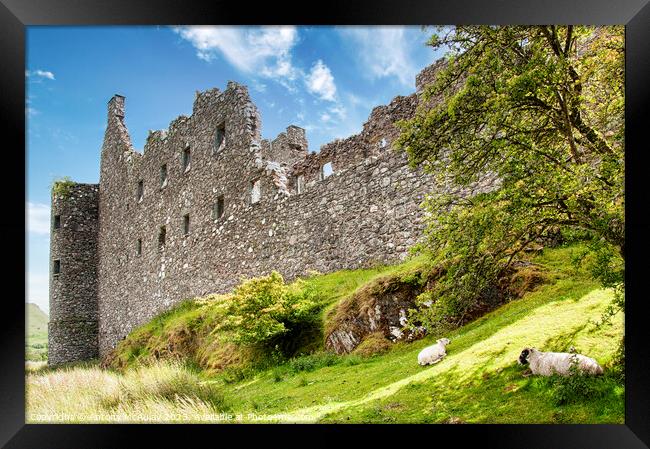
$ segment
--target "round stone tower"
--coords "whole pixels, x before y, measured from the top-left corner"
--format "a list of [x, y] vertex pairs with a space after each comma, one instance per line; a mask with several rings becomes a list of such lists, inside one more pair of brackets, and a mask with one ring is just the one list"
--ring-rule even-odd
[[48, 327], [48, 364], [53, 365], [90, 359], [98, 357], [97, 245], [98, 231], [98, 212], [99, 186], [95, 184], [78, 184], [70, 182], [58, 182], [53, 189], [51, 207], [50, 276], [49, 300], [50, 308], [50, 319]]

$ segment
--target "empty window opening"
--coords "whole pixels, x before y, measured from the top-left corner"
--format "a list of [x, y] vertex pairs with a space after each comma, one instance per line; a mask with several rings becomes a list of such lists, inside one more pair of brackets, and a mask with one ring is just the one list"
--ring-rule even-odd
[[158, 239], [158, 244], [159, 250], [164, 250], [165, 245], [166, 241], [166, 229], [163, 225], [160, 229]]
[[386, 147], [388, 142], [387, 141], [385, 138], [382, 138], [380, 142], [380, 146], [381, 148], [385, 148]]
[[222, 123], [217, 127], [215, 139], [215, 151], [214, 149], [215, 154], [221, 151], [225, 148], [226, 143], [225, 132], [226, 132], [225, 127], [225, 123]]
[[54, 275], [56, 275], [60, 274], [61, 270], [61, 264], [59, 259], [53, 261], [53, 266], [52, 271]]
[[296, 189], [298, 194], [299, 194], [303, 193], [304, 189], [304, 176], [302, 175], [296, 177]]
[[183, 171], [188, 171], [190, 167], [191, 159], [191, 155], [189, 146], [183, 150], [182, 159]]
[[258, 179], [251, 182], [251, 204], [253, 204], [259, 202], [261, 198], [261, 181], [262, 180]]
[[60, 215], [55, 215], [54, 217], [54, 221], [53, 225], [54, 229], [59, 229], [61, 224], [61, 219]]
[[144, 191], [143, 182], [142, 180], [138, 182], [137, 195], [137, 199], [138, 201], [142, 201], [144, 196]]
[[328, 177], [333, 174], [332, 162], [328, 162], [322, 166], [321, 171], [321, 179], [324, 179]]
[[224, 212], [224, 196], [222, 195], [218, 197], [216, 202], [214, 206], [213, 215], [213, 219], [218, 219], [222, 217]]
[[139, 256], [142, 254], [142, 239], [138, 239], [136, 243], [136, 255]]
[[161, 167], [160, 172], [160, 184], [161, 188], [166, 186], [167, 184], [167, 164], [163, 164]]
[[185, 214], [183, 218], [183, 231], [184, 235], [188, 235], [190, 231], [190, 218], [189, 214]]

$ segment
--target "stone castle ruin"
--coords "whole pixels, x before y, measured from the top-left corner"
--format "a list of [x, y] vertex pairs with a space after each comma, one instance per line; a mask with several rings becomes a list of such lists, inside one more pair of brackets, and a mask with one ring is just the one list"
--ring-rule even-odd
[[[134, 150], [125, 123], [125, 98], [117, 94], [108, 102], [108, 122], [103, 143], [99, 184], [75, 184], [64, 194], [52, 192], [49, 358], [50, 365], [105, 356], [129, 331], [186, 298], [226, 292], [244, 277], [262, 276], [276, 269], [289, 280], [313, 270], [324, 272], [404, 259], [423, 230], [421, 203], [426, 193], [435, 189], [432, 176], [408, 168], [406, 156], [391, 149], [399, 133], [394, 122], [413, 116], [420, 94], [396, 97], [389, 105], [375, 107], [359, 134], [324, 145], [318, 153], [309, 153], [304, 129], [291, 125], [272, 141], [260, 138], [261, 119], [246, 87], [230, 81], [225, 91], [213, 89], [197, 93], [191, 116], [176, 117], [166, 130], [150, 132], [142, 153]], [[435, 63], [416, 76], [417, 92], [434, 76], [440, 63]]]

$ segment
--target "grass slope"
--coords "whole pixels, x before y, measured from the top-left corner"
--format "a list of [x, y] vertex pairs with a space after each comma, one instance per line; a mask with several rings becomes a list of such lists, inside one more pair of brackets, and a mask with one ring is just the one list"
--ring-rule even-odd
[[26, 325], [27, 330], [26, 341], [26, 360], [39, 361], [47, 359], [48, 327], [47, 327], [49, 318], [46, 313], [41, 310], [35, 303], [26, 303]]
[[[273, 363], [265, 354], [255, 353], [249, 348], [239, 347], [231, 343], [224, 343], [222, 334], [214, 332], [215, 327], [224, 319], [219, 310], [218, 303], [229, 300], [225, 295], [210, 295], [204, 298], [185, 301], [134, 330], [127, 337], [119, 343], [107, 362], [107, 366], [120, 369], [139, 365], [162, 359], [172, 360], [181, 357], [190, 361], [209, 373], [213, 374], [226, 368], [241, 367], [252, 363], [265, 364]], [[424, 266], [428, 261], [423, 257], [415, 257], [403, 263], [392, 266], [379, 266], [367, 269], [345, 270], [323, 275], [315, 273], [305, 279], [305, 288], [318, 292], [318, 300], [322, 307], [320, 314], [320, 328], [308, 330], [296, 336], [292, 342], [295, 354], [305, 354], [322, 350], [324, 338], [323, 333], [330, 313], [335, 306], [354, 292], [381, 277], [395, 276], [400, 277]]]
[[[447, 422], [496, 423], [622, 423], [624, 418], [624, 386], [607, 373], [623, 331], [623, 316], [617, 316], [611, 324], [597, 327], [587, 322], [598, 319], [612, 297], [611, 292], [602, 290], [583, 272], [574, 270], [569, 263], [573, 247], [545, 251], [535, 260], [549, 269], [552, 282], [446, 335], [452, 340], [445, 359], [431, 368], [417, 365], [417, 352], [441, 336], [433, 334], [418, 342], [394, 344], [389, 352], [368, 358], [320, 353], [295, 359], [287, 363], [238, 377], [227, 370], [216, 375], [178, 364], [142, 367], [119, 373], [86, 366], [31, 373], [28, 378], [28, 422], [122, 422], [126, 421], [191, 422], [223, 422], [227, 418], [245, 422], [382, 422], [434, 423]], [[566, 350], [572, 345], [606, 365], [606, 375], [588, 380], [582, 393], [566, 399], [561, 381], [552, 378], [524, 377], [516, 359], [523, 346], [534, 346], [543, 350]], [[313, 277], [310, 282], [320, 282], [323, 289], [329, 289], [333, 304], [389, 268], [375, 269]]]

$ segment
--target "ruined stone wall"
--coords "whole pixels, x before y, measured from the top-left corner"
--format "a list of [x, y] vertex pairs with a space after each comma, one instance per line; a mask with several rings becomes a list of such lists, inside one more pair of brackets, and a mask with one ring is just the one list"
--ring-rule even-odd
[[[66, 194], [52, 194], [50, 253], [50, 318], [48, 326], [48, 364], [55, 365], [66, 362], [96, 358], [98, 354], [97, 240], [98, 234], [98, 192], [100, 187], [96, 184], [75, 184]], [[54, 264], [59, 261], [59, 274], [55, 272]]]
[[[317, 153], [309, 153], [304, 129], [291, 125], [274, 140], [260, 140], [260, 117], [245, 87], [230, 81], [225, 91], [214, 89], [196, 94], [192, 115], [175, 119], [166, 130], [151, 132], [142, 153], [133, 150], [124, 119], [124, 97], [116, 96], [108, 103], [108, 120], [101, 158], [99, 199], [98, 278], [100, 356], [104, 355], [137, 326], [184, 299], [229, 290], [244, 277], [262, 276], [276, 269], [289, 280], [313, 270], [323, 272], [401, 260], [423, 232], [421, 203], [426, 192], [445, 187], [435, 185], [431, 176], [409, 169], [405, 155], [393, 151], [393, 142], [400, 133], [393, 123], [414, 115], [418, 102], [418, 94], [397, 97], [388, 105], [375, 107], [359, 134], [327, 144]], [[324, 177], [323, 165], [331, 164], [333, 174]]]

